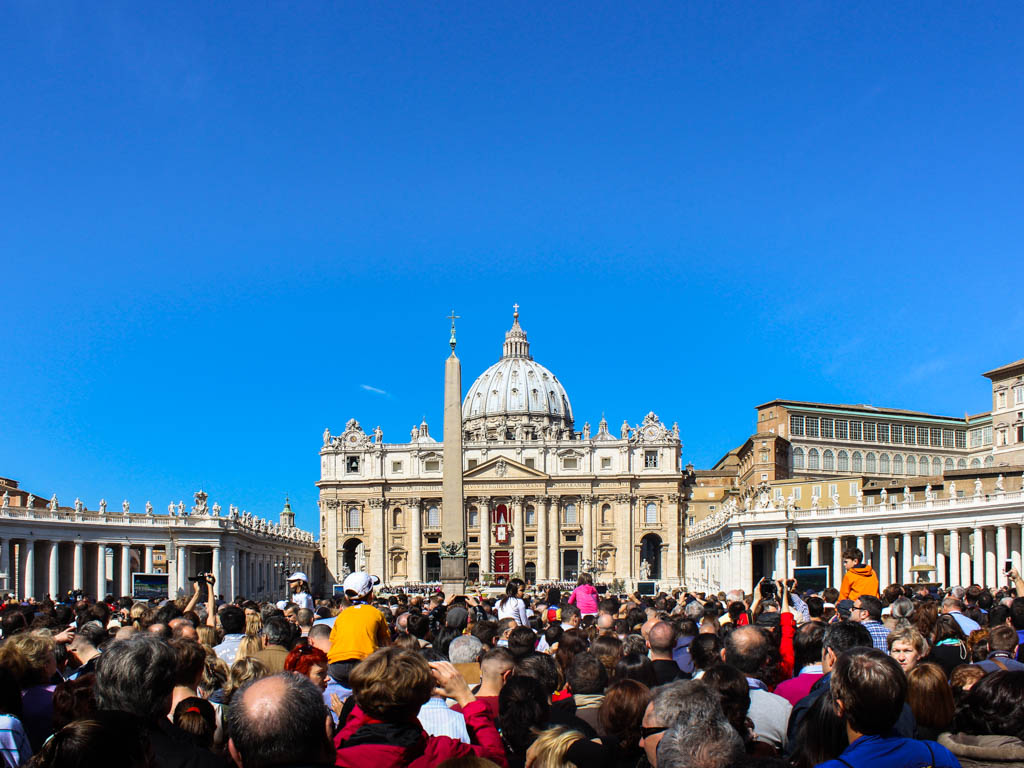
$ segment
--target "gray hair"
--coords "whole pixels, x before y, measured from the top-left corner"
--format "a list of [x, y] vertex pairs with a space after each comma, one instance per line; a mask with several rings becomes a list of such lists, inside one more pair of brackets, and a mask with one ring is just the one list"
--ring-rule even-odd
[[452, 640], [449, 646], [448, 653], [449, 659], [452, 664], [472, 663], [478, 661], [480, 655], [483, 650], [483, 644], [478, 638], [472, 635], [460, 635]]
[[704, 615], [704, 606], [697, 601], [695, 600], [685, 606], [684, 611], [685, 617], [698, 621], [702, 619]]
[[112, 643], [97, 660], [95, 694], [98, 709], [130, 712], [151, 720], [156, 720], [167, 715], [175, 682], [178, 660], [176, 652], [165, 640], [151, 633], [138, 633], [126, 639]]
[[733, 764], [743, 753], [743, 742], [739, 735], [724, 717], [720, 716], [714, 720], [707, 722], [678, 723], [669, 729], [658, 744], [657, 751], [657, 761], [659, 768], [725, 768]]
[[914, 611], [914, 603], [908, 598], [904, 597], [900, 597], [893, 602], [890, 612], [892, 617], [898, 620], [910, 618]]
[[682, 724], [687, 725], [693, 724], [702, 727], [707, 723], [717, 719], [725, 719], [718, 694], [707, 685], [699, 680], [683, 680], [660, 686], [653, 690], [652, 713], [660, 725], [671, 727]]

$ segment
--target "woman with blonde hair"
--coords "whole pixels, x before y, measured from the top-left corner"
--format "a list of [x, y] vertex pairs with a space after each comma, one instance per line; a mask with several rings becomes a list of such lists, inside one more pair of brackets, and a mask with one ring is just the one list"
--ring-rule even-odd
[[33, 751], [38, 752], [47, 738], [53, 733], [53, 693], [56, 686], [50, 682], [57, 671], [54, 640], [50, 630], [22, 631], [7, 639], [0, 648], [0, 664], [9, 670], [21, 689], [23, 711], [21, 720]]
[[889, 655], [899, 663], [905, 674], [909, 673], [921, 659], [928, 655], [929, 645], [926, 639], [914, 627], [909, 626], [899, 628], [891, 632], [887, 639]]
[[246, 612], [245, 635], [259, 636], [263, 627], [263, 623], [261, 615], [255, 612]]
[[223, 704], [229, 704], [235, 692], [248, 682], [268, 676], [269, 671], [263, 663], [253, 658], [239, 658], [231, 666], [228, 681], [224, 689]]
[[248, 658], [254, 658], [262, 648], [262, 643], [258, 635], [254, 635], [246, 634], [239, 643], [235, 661]]

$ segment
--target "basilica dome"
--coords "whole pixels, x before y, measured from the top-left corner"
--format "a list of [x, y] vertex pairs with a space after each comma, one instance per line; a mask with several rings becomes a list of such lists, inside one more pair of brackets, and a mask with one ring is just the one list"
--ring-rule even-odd
[[526, 334], [520, 325], [516, 310], [512, 327], [506, 334], [501, 359], [482, 373], [469, 389], [463, 403], [464, 430], [477, 439], [527, 439], [540, 437], [542, 432], [553, 437], [560, 437], [572, 430], [573, 416], [569, 398], [562, 384], [552, 372], [532, 359]]

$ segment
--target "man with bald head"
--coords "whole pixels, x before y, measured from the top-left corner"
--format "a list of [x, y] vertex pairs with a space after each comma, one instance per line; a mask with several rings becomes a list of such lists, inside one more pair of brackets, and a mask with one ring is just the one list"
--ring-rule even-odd
[[598, 632], [598, 634], [603, 636], [615, 634], [614, 626], [615, 618], [611, 614], [605, 613], [600, 613], [597, 618], [596, 625]]
[[788, 700], [769, 691], [761, 676], [765, 673], [770, 651], [769, 641], [763, 630], [755, 626], [741, 626], [727, 635], [721, 655], [724, 662], [738, 668], [746, 677], [750, 691], [750, 704], [748, 714], [759, 740], [781, 749], [785, 748], [787, 728], [792, 706]]
[[647, 644], [658, 686], [675, 680], [683, 675], [673, 656], [676, 636], [675, 629], [672, 625], [664, 621], [658, 621], [650, 628], [647, 637]]
[[332, 740], [333, 722], [321, 697], [321, 691], [306, 677], [288, 671], [250, 682], [236, 693], [229, 710], [230, 738], [228, 744], [229, 754], [238, 768], [274, 768], [278, 766], [332, 766], [337, 755]]

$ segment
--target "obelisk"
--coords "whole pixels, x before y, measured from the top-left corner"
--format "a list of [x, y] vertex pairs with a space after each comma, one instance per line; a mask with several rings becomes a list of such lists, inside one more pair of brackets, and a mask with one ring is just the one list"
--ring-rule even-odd
[[465, 593], [467, 551], [466, 547], [467, 535], [464, 509], [461, 363], [456, 354], [455, 320], [459, 318], [453, 311], [449, 317], [451, 321], [450, 353], [445, 366], [443, 440], [442, 523], [441, 549], [440, 553], [442, 589], [447, 596]]

